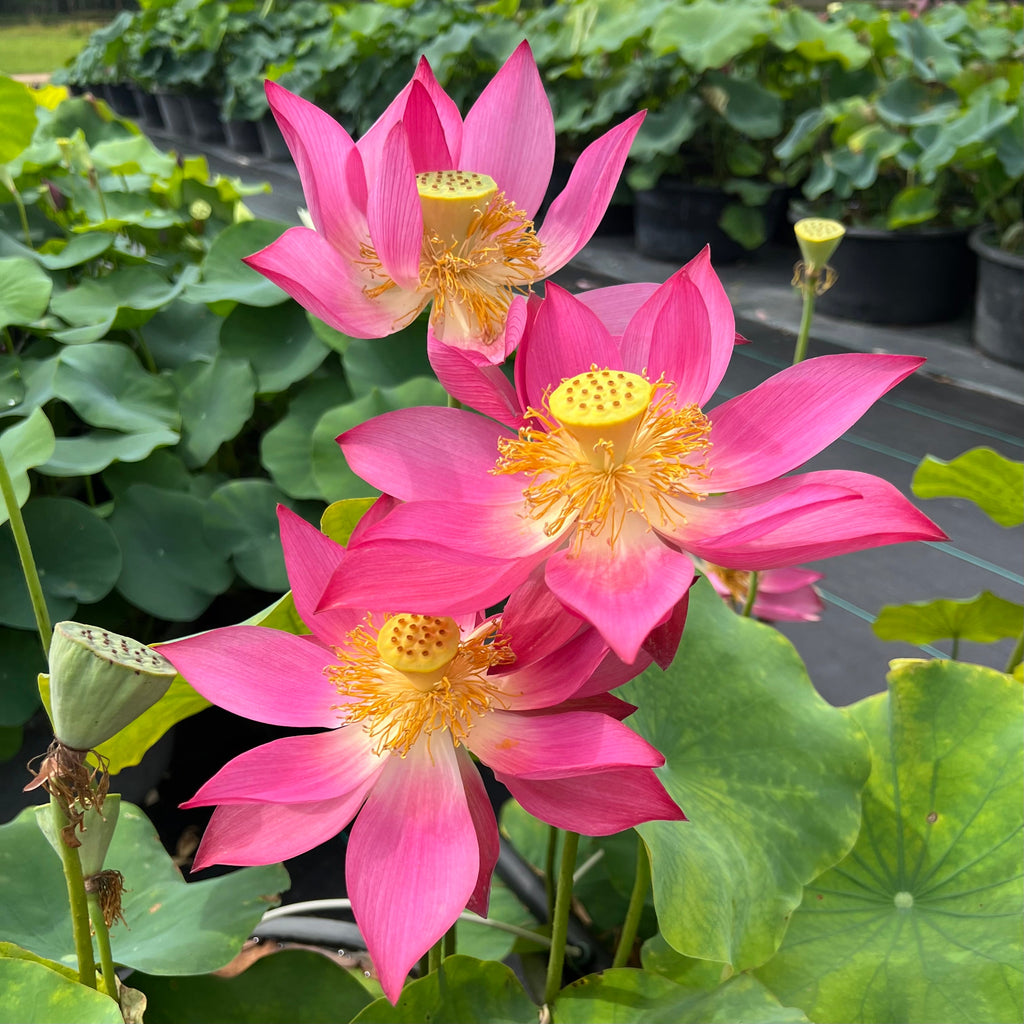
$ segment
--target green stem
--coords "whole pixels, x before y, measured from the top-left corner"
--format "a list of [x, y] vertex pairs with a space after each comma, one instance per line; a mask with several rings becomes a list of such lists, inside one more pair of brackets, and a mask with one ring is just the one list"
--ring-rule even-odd
[[431, 946], [428, 952], [428, 958], [427, 965], [428, 973], [432, 973], [436, 971], [440, 968], [444, 953], [444, 944], [445, 940], [443, 936], [438, 942]]
[[794, 365], [802, 361], [806, 355], [810, 329], [813, 317], [815, 297], [815, 279], [808, 277], [801, 289], [803, 300], [802, 316], [792, 361]]
[[759, 573], [756, 571], [751, 571], [746, 597], [741, 614], [744, 617], [751, 617], [756, 599], [759, 586]]
[[457, 926], [457, 920], [445, 934], [443, 941], [443, 957], [453, 956], [456, 952]]
[[149, 372], [154, 375], [159, 375], [159, 369], [145, 342], [144, 337], [140, 330], [133, 330], [131, 333], [138, 347], [139, 353]]
[[624, 967], [629, 960], [637, 934], [651, 879], [649, 859], [644, 841], [637, 835], [637, 861], [634, 882], [618, 945], [613, 960], [612, 967]]
[[952, 638], [951, 660], [956, 661], [958, 660], [959, 648], [959, 637], [957, 636]]
[[1024, 633], [1017, 639], [1015, 647], [1009, 659], [1005, 670], [1007, 674], [1012, 673], [1017, 666], [1024, 660]]
[[31, 547], [12, 481], [6, 466], [2, 451], [0, 451], [0, 488], [7, 511], [36, 621], [37, 628], [45, 657], [48, 657], [52, 629]]
[[547, 904], [547, 920], [549, 924], [553, 921], [555, 903], [555, 864], [558, 840], [560, 830], [553, 826], [549, 826], [545, 865], [545, 885]]
[[448, 394], [447, 400], [447, 404], [449, 408], [454, 408], [459, 409], [463, 408], [462, 402], [453, 396]]
[[99, 950], [102, 975], [107, 994], [118, 1002], [117, 980], [112, 957], [109, 932], [96, 894], [88, 894], [87, 898], [89, 914], [97, 941], [97, 945]]
[[26, 209], [17, 189], [15, 188], [12, 193], [15, 204], [18, 210], [19, 217], [27, 248], [35, 250], [32, 241], [30, 228], [28, 223]]
[[[93, 989], [97, 988], [94, 953], [90, 933], [88, 908], [80, 859], [77, 847], [70, 847], [62, 838], [58, 845], [66, 882], [76, 955], [78, 962], [78, 977], [81, 984]], [[51, 794], [50, 801], [58, 835], [69, 822], [67, 815], [56, 798]]]
[[572, 882], [580, 836], [573, 832], [566, 832], [563, 844], [560, 868], [557, 885], [555, 907], [552, 923], [551, 947], [549, 957], [544, 997], [544, 1004], [550, 1007], [554, 1002], [561, 988], [570, 910], [572, 898]]

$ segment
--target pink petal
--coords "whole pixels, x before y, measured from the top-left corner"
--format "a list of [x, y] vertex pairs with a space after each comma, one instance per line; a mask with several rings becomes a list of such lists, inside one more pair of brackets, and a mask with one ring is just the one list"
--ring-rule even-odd
[[278, 803], [290, 804], [353, 797], [353, 815], [384, 766], [386, 759], [374, 755], [372, 742], [360, 726], [333, 729], [325, 733], [284, 737], [242, 753], [230, 761], [202, 786], [193, 798], [181, 805], [186, 808], [216, 804]]
[[809, 587], [823, 578], [823, 573], [800, 567], [790, 567], [766, 571], [759, 577], [758, 594], [785, 594]]
[[572, 555], [569, 550], [558, 551], [548, 558], [545, 578], [550, 588], [568, 608], [594, 625], [614, 652], [625, 662], [632, 663], [649, 633], [661, 622], [686, 592], [693, 579], [693, 566], [685, 555], [667, 546], [634, 514], [623, 529], [612, 550], [604, 539], [584, 544], [580, 555]]
[[524, 41], [517, 48], [483, 91], [465, 118], [462, 149], [458, 165], [459, 169], [490, 175], [502, 192], [531, 218], [540, 206], [549, 182], [554, 161], [555, 139], [552, 111], [528, 44]]
[[663, 669], [667, 669], [674, 660], [680, 643], [688, 611], [688, 591], [673, 608], [668, 617], [649, 634], [643, 645], [643, 653], [648, 655]]
[[580, 711], [564, 712], [554, 710], [548, 714], [525, 715], [495, 710], [477, 721], [468, 737], [468, 744], [473, 753], [497, 773], [524, 779], [553, 779], [623, 767], [656, 767], [664, 764], [664, 757], [645, 740], [619, 721], [597, 713]]
[[654, 283], [635, 283], [610, 286], [577, 293], [575, 297], [597, 315], [618, 345], [621, 343], [621, 338], [629, 322], [640, 308], [662, 285]]
[[917, 357], [849, 353], [817, 357], [785, 369], [752, 390], [729, 400], [711, 412], [712, 473], [705, 486], [710, 490], [727, 491], [762, 483], [787, 473], [823, 449], [859, 419], [875, 401], [925, 361]]
[[806, 512], [784, 519], [776, 528], [740, 542], [712, 540], [694, 545], [697, 554], [716, 565], [754, 570], [771, 569], [893, 543], [915, 540], [943, 540], [947, 536], [929, 519], [921, 513], [894, 487], [882, 479], [866, 474], [843, 471], [827, 471], [807, 475], [857, 492], [861, 500], [814, 504]]
[[582, 697], [575, 697], [563, 703], [560, 708], [566, 711], [589, 711], [604, 714], [621, 721], [633, 714], [637, 709], [635, 705], [630, 704], [608, 693], [596, 693], [590, 696]]
[[[402, 120], [408, 138], [414, 173], [453, 168], [453, 161], [447, 145], [445, 130], [431, 96], [424, 84], [414, 78], [408, 96]], [[386, 165], [381, 174], [387, 174]]]
[[297, 167], [310, 214], [318, 232], [333, 246], [348, 258], [356, 258], [365, 235], [366, 191], [362, 165], [353, 141], [343, 127], [324, 111], [268, 79], [265, 86], [268, 101]]
[[376, 299], [368, 298], [363, 288], [372, 282], [316, 232], [304, 227], [293, 227], [284, 232], [275, 242], [242, 261], [275, 283], [313, 314], [339, 331], [360, 338], [379, 338], [395, 332], [421, 308], [421, 297], [393, 287]]
[[405, 758], [392, 757], [352, 828], [346, 859], [346, 882], [355, 915], [387, 998], [394, 1004], [410, 968], [451, 926], [477, 890], [481, 858], [475, 823], [468, 803], [454, 749], [446, 737], [438, 735], [429, 750], [425, 741], [414, 746]]
[[403, 122], [395, 125], [385, 141], [380, 172], [370, 184], [367, 216], [372, 242], [385, 273], [402, 289], [413, 292], [420, 287], [419, 270], [423, 231], [422, 207], [419, 199], [409, 137]]
[[437, 407], [421, 407], [396, 410], [380, 415], [340, 435], [338, 441], [351, 469], [373, 486], [403, 501], [432, 499], [484, 503], [506, 502], [521, 494], [521, 484], [511, 476], [490, 474], [498, 458], [498, 438], [516, 436], [491, 421], [465, 410]]
[[514, 388], [500, 367], [488, 363], [480, 364], [470, 353], [439, 342], [431, 329], [428, 333], [428, 353], [433, 370], [447, 393], [462, 403], [515, 430], [524, 422]]
[[530, 814], [556, 827], [592, 836], [611, 835], [650, 820], [686, 820], [683, 813], [669, 796], [653, 771], [646, 768], [625, 768], [568, 778], [533, 781], [499, 773], [495, 776], [509, 789], [513, 796]]
[[585, 149], [576, 162], [565, 190], [553, 201], [538, 232], [538, 237], [544, 246], [543, 260], [546, 274], [551, 274], [565, 265], [590, 239], [604, 215], [616, 186], [630, 148], [646, 112], [639, 112], [607, 132]]
[[474, 825], [480, 853], [479, 871], [475, 888], [467, 903], [467, 908], [481, 916], [487, 916], [492, 875], [500, 849], [498, 830], [493, 808], [478, 770], [465, 749], [460, 747], [456, 752], [458, 766]]
[[316, 609], [323, 591], [331, 576], [341, 566], [346, 550], [283, 505], [279, 505], [277, 510], [286, 567], [298, 616], [311, 628], [318, 641], [326, 645], [340, 643], [362, 620], [364, 610], [339, 609], [317, 614]]
[[160, 650], [197, 691], [218, 706], [246, 718], [274, 725], [335, 727], [339, 716], [332, 708], [338, 701], [337, 691], [323, 675], [323, 670], [333, 657], [330, 651], [310, 638], [261, 627], [238, 625], [219, 629], [159, 646]]
[[600, 368], [621, 369], [622, 363], [618, 349], [605, 328], [593, 312], [566, 291], [548, 281], [545, 286], [545, 298], [538, 308], [536, 316], [521, 342], [515, 363], [516, 387], [523, 405], [541, 410], [545, 393], [556, 387], [565, 379], [588, 369], [593, 364]]
[[508, 597], [501, 616], [503, 633], [512, 638], [515, 650], [529, 652], [529, 659], [533, 661], [554, 652], [578, 633], [584, 621], [567, 610], [545, 584], [542, 570], [538, 569]]
[[762, 593], [760, 586], [752, 610], [755, 617], [772, 622], [791, 621], [819, 621], [825, 605], [821, 597], [810, 585], [801, 589], [781, 594]]
[[686, 264], [683, 271], [700, 290], [709, 319], [711, 331], [707, 381], [697, 403], [702, 406], [713, 395], [725, 375], [735, 344], [746, 342], [735, 331], [735, 321], [732, 306], [721, 282], [711, 265], [710, 246], [706, 247]]
[[[496, 683], [500, 679], [502, 705], [506, 710], [517, 711], [553, 707], [576, 695], [587, 682], [604, 659], [607, 649], [597, 630], [587, 629], [549, 655], [519, 668], [517, 662], [510, 670], [495, 678]], [[521, 648], [513, 644], [513, 650], [518, 654]]]
[[343, 829], [354, 813], [349, 797], [296, 804], [249, 804], [220, 806], [214, 810], [196, 854], [192, 868], [194, 872], [215, 864], [250, 866], [276, 863], [300, 855], [327, 841]]

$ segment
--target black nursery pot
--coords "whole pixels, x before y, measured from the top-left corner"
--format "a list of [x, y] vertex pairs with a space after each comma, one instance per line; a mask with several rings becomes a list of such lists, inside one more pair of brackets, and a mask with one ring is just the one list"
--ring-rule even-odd
[[229, 148], [238, 153], [261, 153], [262, 149], [259, 133], [255, 122], [242, 120], [228, 120], [223, 122], [223, 128]]
[[967, 244], [968, 232], [962, 229], [925, 229], [893, 231], [850, 227], [830, 261], [838, 276], [835, 285], [817, 300], [817, 309], [823, 314], [875, 324], [914, 325], [953, 320], [965, 311], [973, 291], [975, 276], [974, 258]]
[[184, 97], [177, 94], [158, 90], [155, 95], [162, 121], [168, 132], [183, 138], [188, 136], [190, 132], [190, 123]]
[[191, 95], [186, 97], [186, 106], [191, 136], [198, 141], [205, 142], [223, 142], [225, 138], [224, 128], [220, 117], [218, 104], [208, 97]]
[[994, 228], [983, 226], [972, 233], [969, 240], [971, 247], [978, 257], [978, 281], [974, 312], [973, 341], [976, 347], [986, 354], [1015, 366], [1024, 366], [1024, 257], [998, 248]]
[[162, 128], [164, 124], [156, 97], [146, 90], [133, 83], [130, 87], [139, 115], [139, 120], [152, 127]]
[[[694, 257], [709, 243], [714, 264], [731, 263], [748, 256], [754, 251], [743, 247], [720, 228], [718, 222], [727, 206], [739, 201], [737, 197], [713, 187], [692, 185], [681, 180], [662, 178], [652, 190], [638, 191], [635, 195], [635, 248], [643, 255], [676, 263], [683, 263]], [[784, 218], [786, 199], [786, 189], [777, 188], [762, 209], [765, 218], [766, 238], [771, 238]]]
[[106, 83], [103, 87], [102, 93], [109, 106], [120, 116], [134, 120], [140, 116], [134, 93], [129, 85], [124, 83]]

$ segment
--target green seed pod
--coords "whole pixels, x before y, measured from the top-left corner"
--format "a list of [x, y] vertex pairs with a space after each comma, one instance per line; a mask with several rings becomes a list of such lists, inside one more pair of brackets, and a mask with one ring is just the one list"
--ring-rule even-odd
[[[121, 798], [119, 794], [108, 794], [101, 811], [91, 807], [84, 812], [80, 830], [75, 833], [84, 877], [88, 877], [101, 871], [117, 823]], [[37, 807], [35, 813], [38, 826], [51, 846], [59, 855], [67, 820], [51, 803]]]
[[821, 218], [805, 218], [795, 222], [794, 229], [803, 259], [810, 273], [819, 273], [823, 270], [845, 234], [845, 227], [837, 221]]
[[116, 734], [160, 699], [168, 689], [176, 674], [174, 666], [158, 652], [132, 639], [91, 626], [67, 621], [55, 625], [49, 652], [51, 714], [55, 738], [66, 746], [78, 750], [93, 749]]

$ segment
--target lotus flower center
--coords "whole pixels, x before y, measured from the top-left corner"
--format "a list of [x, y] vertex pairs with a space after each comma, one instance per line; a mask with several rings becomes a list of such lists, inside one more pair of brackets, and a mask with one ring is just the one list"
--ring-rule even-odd
[[446, 669], [458, 653], [460, 636], [459, 628], [453, 619], [446, 617], [441, 618], [408, 613], [390, 617], [381, 629], [376, 642], [378, 651], [383, 661], [400, 672], [421, 675], [433, 675]]
[[462, 171], [449, 170], [424, 172], [417, 175], [417, 185], [423, 213], [424, 230], [428, 237], [435, 238], [444, 245], [460, 244], [470, 235], [472, 226], [483, 217], [498, 192], [497, 186], [491, 176]]
[[577, 376], [564, 380], [550, 396], [549, 407], [552, 416], [578, 440], [585, 451], [593, 452], [593, 461], [600, 466], [605, 462], [601, 446], [611, 446], [614, 464], [621, 464], [637, 427], [650, 405], [655, 390], [652, 384], [641, 376], [629, 372], [592, 369]]

